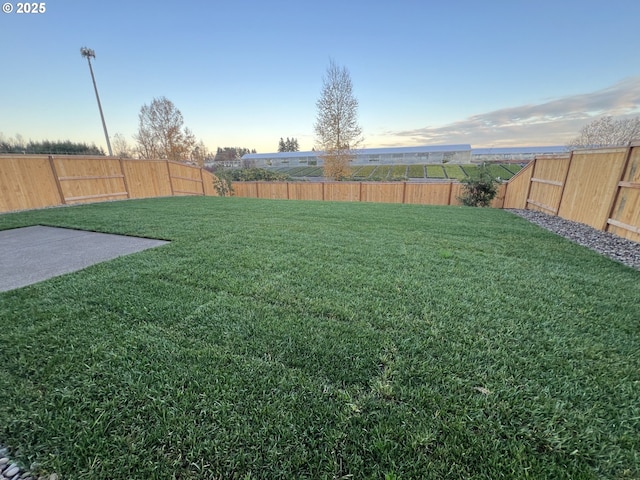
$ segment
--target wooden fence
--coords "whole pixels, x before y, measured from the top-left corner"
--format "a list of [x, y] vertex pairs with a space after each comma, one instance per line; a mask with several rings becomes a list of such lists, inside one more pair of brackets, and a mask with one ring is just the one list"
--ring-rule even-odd
[[592, 226], [597, 229], [610, 232], [622, 237], [640, 242], [640, 143], [625, 147], [575, 151], [563, 156], [536, 158], [509, 181], [504, 201], [503, 207], [538, 210]]
[[213, 185], [214, 175], [198, 167], [165, 160], [131, 160], [108, 157], [60, 156], [40, 156], [0, 156], [0, 212], [39, 208], [57, 205], [114, 200], [129, 198], [141, 198], [180, 195], [217, 195]]
[[[233, 184], [235, 195], [241, 197], [299, 200], [345, 201], [442, 205], [460, 205], [458, 198], [462, 193], [462, 184], [455, 182], [435, 182], [423, 183], [401, 182], [255, 182], [237, 182]], [[499, 188], [498, 194], [492, 203], [493, 207], [498, 208], [502, 207], [507, 186], [503, 183]]]
[[[564, 155], [539, 157], [525, 167], [506, 184], [502, 184], [492, 206], [496, 208], [534, 209], [586, 224], [640, 242], [640, 142], [627, 147], [577, 151]], [[50, 156], [15, 156], [0, 156], [0, 212], [31, 209], [57, 205], [111, 200], [179, 195], [217, 195], [213, 185], [214, 175], [198, 167], [165, 160], [131, 160], [108, 157]], [[407, 182], [235, 182], [235, 196], [278, 199], [375, 202], [440, 205], [459, 205], [458, 197], [462, 192], [462, 185], [457, 182], [416, 183]]]

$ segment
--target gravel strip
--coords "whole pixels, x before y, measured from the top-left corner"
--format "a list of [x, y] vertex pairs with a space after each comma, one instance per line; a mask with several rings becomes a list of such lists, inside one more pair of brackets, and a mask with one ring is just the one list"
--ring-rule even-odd
[[11, 461], [8, 455], [8, 450], [0, 445], [0, 480], [58, 480], [57, 474], [46, 475], [37, 477], [28, 471], [23, 469]]
[[507, 210], [539, 226], [608, 257], [632, 268], [640, 270], [640, 243], [598, 230], [584, 224], [567, 220], [557, 216], [553, 216], [539, 211], [511, 209]]

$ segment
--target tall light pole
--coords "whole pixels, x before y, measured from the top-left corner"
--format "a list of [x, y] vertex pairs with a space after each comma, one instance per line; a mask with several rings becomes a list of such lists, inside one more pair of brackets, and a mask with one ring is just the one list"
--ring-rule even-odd
[[95, 92], [100, 114], [104, 132], [108, 150], [109, 156], [113, 155], [105, 121], [102, 109], [97, 87], [91, 63], [90, 59], [95, 57], [95, 51], [86, 47], [82, 47], [80, 50], [82, 56], [87, 58], [92, 79]]

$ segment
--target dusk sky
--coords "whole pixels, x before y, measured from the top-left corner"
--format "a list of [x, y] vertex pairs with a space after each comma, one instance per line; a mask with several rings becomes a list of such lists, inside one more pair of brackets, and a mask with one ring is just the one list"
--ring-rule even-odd
[[315, 1], [130, 1], [54, 0], [45, 2], [45, 13], [18, 14], [18, 2], [0, 0], [11, 13], [0, 13], [0, 133], [6, 138], [20, 134], [26, 140], [69, 140], [106, 146], [88, 66], [79, 49], [84, 46], [95, 50], [94, 70], [110, 137], [120, 132], [132, 145], [141, 106], [164, 95], [183, 113], [185, 125], [211, 150], [226, 146], [252, 147], [261, 153], [276, 151], [279, 137], [297, 137], [302, 151], [314, 147], [313, 126], [322, 79], [331, 58], [350, 71], [366, 147], [467, 144], [477, 147], [564, 145], [588, 122], [606, 113], [618, 118], [640, 115], [640, 37], [638, 27], [640, 4], [637, 0], [581, 1], [568, 0], [378, 1], [331, 0]]

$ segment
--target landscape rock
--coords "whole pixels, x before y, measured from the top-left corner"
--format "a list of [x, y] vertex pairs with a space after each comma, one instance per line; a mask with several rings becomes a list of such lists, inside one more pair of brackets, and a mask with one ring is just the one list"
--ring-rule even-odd
[[591, 249], [614, 260], [624, 264], [632, 268], [640, 270], [640, 243], [620, 237], [608, 232], [601, 231], [584, 224], [564, 219], [560, 217], [546, 214], [540, 211], [511, 209], [509, 211], [539, 226], [555, 233], [576, 243]]

